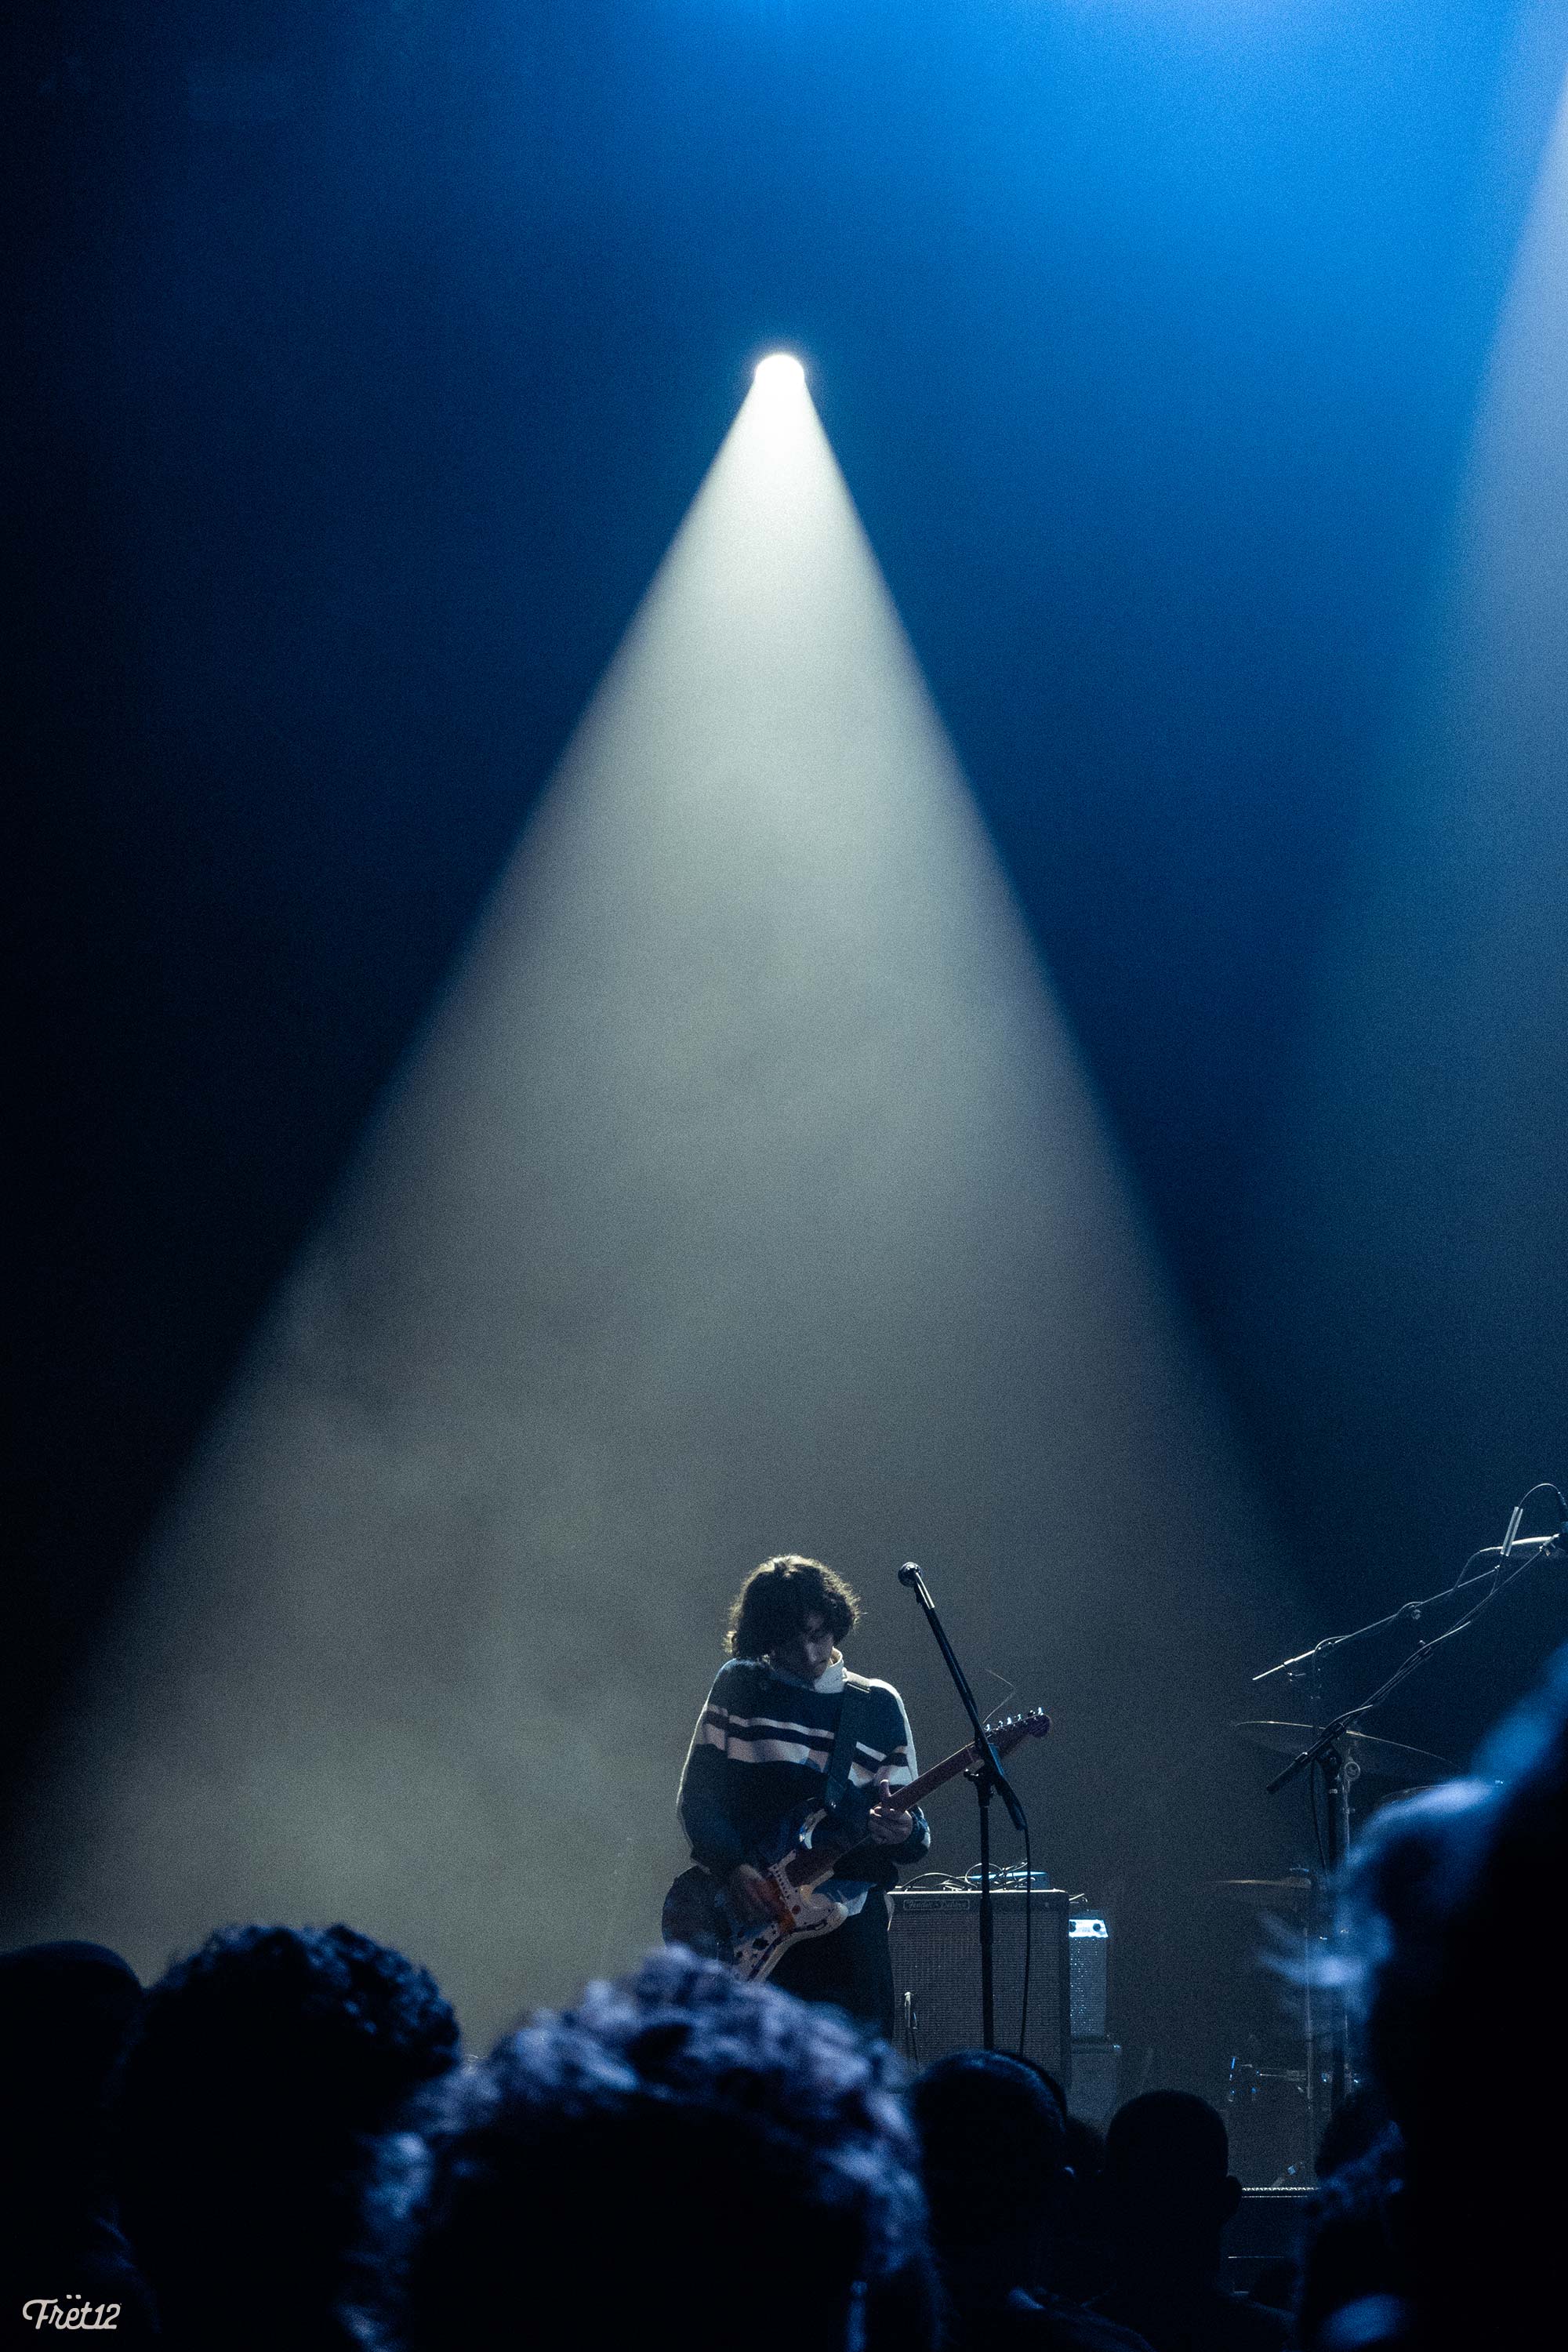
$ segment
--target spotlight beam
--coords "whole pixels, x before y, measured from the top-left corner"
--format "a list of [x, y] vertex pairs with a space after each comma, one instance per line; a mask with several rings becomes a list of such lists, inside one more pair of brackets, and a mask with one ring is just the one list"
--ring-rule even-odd
[[[767, 359], [480, 923], [475, 940], [173, 1506], [37, 1790], [2, 1914], [8, 1939], [91, 1934], [150, 1969], [226, 1917], [349, 1917], [430, 1963], [479, 2036], [647, 1946], [679, 1853], [671, 1793], [738, 1573], [781, 1547], [820, 1551], [868, 1586], [915, 1548], [963, 1567], [967, 1639], [1080, 1725], [1112, 1717], [1128, 1753], [1186, 1755], [1194, 1717], [1222, 1718], [1224, 1674], [1286, 1646], [1276, 1628], [1247, 1633], [1246, 1600], [1270, 1554], [1217, 1405], [1176, 1323], [1081, 1070], [839, 476], [796, 359]], [[1107, 1809], [1092, 1738], [1055, 1759], [1055, 1818], [1100, 1825], [1102, 1875], [1179, 1853], [1184, 1874], [1205, 1875], [1202, 1809], [1181, 1777]], [[948, 1708], [920, 1628], [884, 1617], [875, 1655], [938, 1738]], [[1109, 1493], [1141, 1541], [1085, 1550]]]

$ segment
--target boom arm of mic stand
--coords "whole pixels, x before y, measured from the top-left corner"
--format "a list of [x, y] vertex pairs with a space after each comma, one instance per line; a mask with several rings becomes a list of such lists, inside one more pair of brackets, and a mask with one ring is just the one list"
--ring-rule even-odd
[[1265, 1794], [1272, 1796], [1323, 1755], [1347, 1731], [1354, 1729], [1361, 1717], [1381, 1705], [1396, 1687], [1415, 1673], [1439, 1646], [1466, 1631], [1486, 1603], [1480, 1603], [1465, 1617], [1429, 1642], [1422, 1640], [1385, 1681], [1365, 1700], [1341, 1714], [1318, 1737], [1311, 1746], [1295, 1758], [1266, 1788]]
[[1306, 1651], [1281, 1661], [1250, 1677], [1255, 1685], [1337, 1649], [1348, 1645], [1406, 1620], [1417, 1622], [1424, 1612], [1457, 1596], [1491, 1577], [1512, 1559], [1518, 1559], [1521, 1568], [1552, 1552], [1568, 1549], [1568, 1530], [1559, 1530], [1552, 1535], [1519, 1538], [1501, 1547], [1489, 1547], [1471, 1556], [1471, 1560], [1491, 1558], [1493, 1566], [1424, 1599], [1408, 1601], [1393, 1612], [1347, 1633], [1325, 1637]]
[[[1321, 1756], [1346, 1731], [1354, 1727], [1360, 1718], [1383, 1703], [1399, 1685], [1415, 1674], [1439, 1647], [1464, 1633], [1513, 1579], [1510, 1577], [1495, 1588], [1459, 1620], [1429, 1641], [1422, 1640], [1366, 1700], [1342, 1714], [1266, 1788], [1266, 1794], [1272, 1796]], [[1540, 1552], [1535, 1552], [1513, 1571], [1517, 1578]]]
[[1423, 1608], [1434, 1603], [1410, 1601], [1394, 1612], [1348, 1634], [1324, 1637], [1306, 1651], [1286, 1659], [1253, 1675], [1251, 1680], [1255, 1685], [1317, 1659], [1337, 1649], [1385, 1629], [1405, 1618], [1417, 1619]]

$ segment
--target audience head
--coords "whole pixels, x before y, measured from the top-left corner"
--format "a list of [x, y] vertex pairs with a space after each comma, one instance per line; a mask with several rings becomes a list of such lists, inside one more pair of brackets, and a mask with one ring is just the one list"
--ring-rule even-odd
[[[1327, 2352], [1335, 2342], [1347, 2347], [1356, 2341], [1354, 2329], [1375, 2329], [1385, 2325], [1391, 2306], [1402, 2305], [1408, 2292], [1402, 2211], [1404, 2150], [1397, 2126], [1390, 2123], [1363, 2147], [1326, 2169], [1319, 2158], [1320, 2187], [1312, 2200], [1301, 2257], [1297, 2311], [1297, 2340], [1310, 2352]], [[1354, 2102], [1347, 2101], [1339, 2114], [1350, 2112]]]
[[458, 2053], [457, 2020], [429, 1975], [396, 1952], [342, 1925], [315, 1930], [258, 1926], [223, 1929], [152, 1987], [124, 2059], [114, 2108], [121, 2218], [174, 2341], [209, 2341], [220, 2316], [226, 2343], [310, 2342], [327, 2331], [354, 2210], [367, 2137], [385, 2130], [410, 2091], [448, 2070]]
[[1221, 2116], [1205, 2099], [1180, 2091], [1153, 2091], [1135, 2098], [1117, 2111], [1107, 2132], [1104, 2179], [1108, 2212], [1121, 2263], [1210, 2274], [1218, 2267], [1221, 2232], [1241, 2205], [1241, 2185], [1228, 2171], [1228, 2137]]
[[0, 2192], [5, 2203], [93, 2193], [102, 2168], [105, 2088], [142, 1998], [138, 1979], [121, 1956], [95, 1944], [68, 1941], [37, 1945], [0, 1955], [0, 2084], [4, 2084], [5, 2131], [0, 2136]]
[[540, 2276], [571, 2280], [578, 2302], [570, 2334], [579, 2346], [625, 2347], [659, 2313], [689, 2347], [795, 2341], [807, 2306], [814, 2339], [844, 2341], [858, 2291], [902, 2271], [920, 2252], [921, 2208], [913, 2143], [900, 2105], [897, 2061], [840, 2018], [678, 1948], [652, 1956], [626, 1980], [591, 1985], [575, 2010], [541, 2014], [416, 2104], [404, 2130], [387, 2142], [369, 2201], [357, 2336], [387, 2352], [453, 2352], [479, 2342], [521, 2343], [531, 2331]]
[[[1411, 2289], [1424, 2341], [1435, 2347], [1505, 2339], [1531, 2326], [1539, 2308], [1560, 2302], [1559, 2218], [1567, 2181], [1560, 2120], [1568, 2095], [1568, 2064], [1550, 2027], [1562, 1988], [1555, 1906], [1568, 1835], [1568, 1651], [1555, 1659], [1537, 1693], [1506, 1720], [1480, 1751], [1475, 1779], [1445, 1785], [1384, 1810], [1363, 1838], [1345, 1874], [1342, 1914], [1352, 1964], [1349, 1991], [1363, 2024], [1365, 2052], [1404, 2137], [1403, 2207]], [[1515, 2053], [1484, 2063], [1485, 2021], [1497, 2014], [1500, 1991], [1520, 2035]]]
[[1390, 2110], [1406, 2132], [1420, 2130], [1420, 2110], [1433, 2082], [1428, 2055], [1435, 2011], [1441, 2001], [1454, 1922], [1480, 1857], [1497, 1797], [1492, 1786], [1478, 1780], [1443, 1783], [1383, 1807], [1363, 1831], [1342, 1876], [1339, 1901], [1343, 1960], [1334, 1964], [1353, 2019], [1359, 2027], [1363, 2053]]
[[925, 2070], [913, 2085], [910, 2105], [921, 2148], [933, 2245], [947, 2268], [964, 2262], [1013, 2267], [1017, 2275], [1005, 2284], [1022, 2284], [1037, 2275], [1065, 2172], [1067, 2131], [1059, 2094], [1034, 2065], [1000, 2053], [972, 2050], [945, 2056]]

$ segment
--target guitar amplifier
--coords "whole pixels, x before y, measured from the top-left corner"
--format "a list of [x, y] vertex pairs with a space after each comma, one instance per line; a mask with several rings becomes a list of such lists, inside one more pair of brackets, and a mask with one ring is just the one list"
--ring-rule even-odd
[[[978, 1890], [964, 1887], [942, 1890], [895, 1889], [892, 1893], [889, 1946], [895, 1996], [895, 2044], [915, 2070], [951, 2052], [982, 2047]], [[1026, 2053], [1068, 2087], [1071, 2062], [1068, 1942], [1068, 1898], [1064, 1890], [1037, 1888], [1028, 1898], [1022, 1890], [993, 1891], [994, 2037], [999, 2051], [1018, 2051], [1023, 1986], [1026, 1900], [1030, 1910], [1030, 1981]]]

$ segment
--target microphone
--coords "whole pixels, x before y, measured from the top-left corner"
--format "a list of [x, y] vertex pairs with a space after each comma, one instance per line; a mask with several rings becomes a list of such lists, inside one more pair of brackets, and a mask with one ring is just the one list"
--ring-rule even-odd
[[898, 1569], [898, 1579], [901, 1585], [911, 1589], [918, 1583], [921, 1572], [918, 1564], [912, 1561], [907, 1561]]

